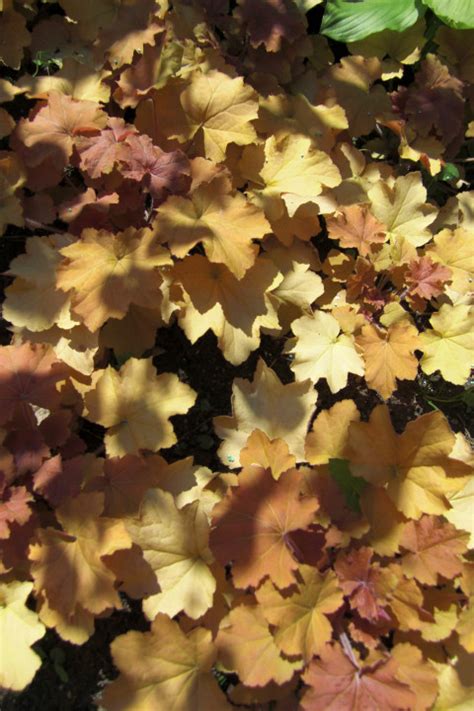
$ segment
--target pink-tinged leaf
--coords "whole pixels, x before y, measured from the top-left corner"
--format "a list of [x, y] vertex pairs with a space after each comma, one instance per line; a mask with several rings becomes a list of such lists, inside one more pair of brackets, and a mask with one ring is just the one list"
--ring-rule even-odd
[[142, 181], [154, 199], [160, 202], [169, 194], [177, 194], [186, 192], [189, 188], [191, 183], [191, 171], [189, 161], [185, 155], [180, 151], [165, 152], [153, 144], [150, 138], [145, 135], [137, 136], [133, 135], [127, 138], [121, 147], [120, 159], [123, 166], [122, 171], [124, 177], [137, 181]]

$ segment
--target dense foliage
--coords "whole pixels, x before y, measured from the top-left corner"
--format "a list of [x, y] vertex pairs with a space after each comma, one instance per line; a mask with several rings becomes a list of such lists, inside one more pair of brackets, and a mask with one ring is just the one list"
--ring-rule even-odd
[[[3, 298], [4, 339], [0, 351], [0, 688], [16, 692], [28, 687], [41, 665], [41, 641], [49, 629], [63, 642], [82, 646], [93, 636], [97, 620], [109, 619], [135, 599], [143, 606], [143, 630], [125, 629], [110, 645], [117, 678], [107, 683], [97, 702], [107, 711], [213, 710], [240, 708], [316, 711], [470, 709], [474, 703], [468, 672], [474, 656], [473, 459], [465, 427], [453, 427], [435, 403], [450, 400], [469, 410], [474, 319], [470, 300], [473, 266], [474, 210], [468, 179], [474, 153], [474, 31], [466, 1], [397, 2], [329, 0], [64, 0], [54, 3], [0, 0], [0, 229], [5, 266]], [[192, 387], [184, 370], [159, 367], [169, 333], [178, 331], [193, 345], [212, 331], [213, 346], [235, 371], [256, 353], [252, 374], [234, 379], [228, 409], [210, 412], [214, 427], [190, 453], [178, 424], [209, 406], [209, 394]], [[426, 394], [421, 413], [402, 392]], [[263, 342], [277, 344], [272, 362], [264, 358]], [[393, 407], [402, 401], [406, 412], [397, 420]], [[205, 353], [198, 365], [204, 374], [210, 365]]]

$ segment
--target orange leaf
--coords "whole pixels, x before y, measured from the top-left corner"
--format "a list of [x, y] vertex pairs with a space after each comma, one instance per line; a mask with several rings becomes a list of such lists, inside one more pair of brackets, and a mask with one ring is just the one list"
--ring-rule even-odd
[[218, 658], [225, 668], [237, 672], [241, 681], [246, 685], [251, 687], [264, 685], [273, 680], [278, 684], [282, 684], [290, 680], [296, 668], [301, 667], [301, 663], [289, 661], [281, 657], [280, 652], [275, 643], [264, 616], [259, 607], [246, 605], [240, 605], [232, 610], [222, 622], [215, 642], [218, 652]]
[[135, 129], [132, 125], [127, 125], [122, 119], [114, 117], [110, 117], [107, 122], [107, 126], [96, 135], [91, 137], [84, 137], [77, 141], [77, 150], [80, 156], [81, 168], [93, 178], [98, 178], [102, 175], [110, 173], [118, 160], [122, 143], [129, 135], [135, 133]]
[[353, 421], [357, 421], [360, 417], [356, 404], [351, 400], [342, 400], [327, 410], [323, 410], [314, 421], [312, 429], [306, 437], [305, 454], [308, 462], [314, 465], [328, 463], [330, 459], [339, 459], [344, 458], [344, 451], [348, 441], [349, 424]]
[[345, 594], [349, 596], [350, 605], [364, 618], [375, 623], [381, 621], [391, 619], [383, 608], [384, 602], [377, 590], [377, 581], [380, 577], [379, 566], [371, 562], [373, 551], [369, 548], [362, 548], [339, 555], [334, 567], [340, 582], [341, 587]]
[[243, 467], [257, 466], [270, 470], [274, 479], [279, 479], [282, 473], [296, 466], [296, 458], [290, 454], [288, 446], [283, 439], [274, 439], [270, 440], [268, 436], [257, 428], [249, 437], [245, 448], [241, 450], [240, 457], [240, 462]]
[[110, 318], [124, 318], [131, 303], [150, 308], [155, 307], [161, 298], [159, 289], [162, 279], [156, 268], [171, 263], [169, 253], [163, 248], [151, 248], [150, 241], [151, 233], [148, 229], [136, 230], [132, 227], [123, 232], [116, 234], [88, 229], [83, 231], [81, 239], [59, 251], [67, 260], [58, 267], [57, 284], [62, 291], [73, 290], [73, 309], [82, 319], [89, 330], [95, 331]]
[[298, 571], [297, 591], [293, 586], [282, 595], [268, 580], [256, 591], [256, 596], [265, 617], [270, 624], [276, 628], [274, 635], [277, 646], [288, 656], [302, 656], [306, 663], [315, 655], [320, 653], [326, 643], [330, 641], [332, 636], [332, 626], [327, 616], [340, 608], [343, 603], [343, 595], [334, 572], [329, 570], [322, 574], [313, 566], [301, 565]]
[[303, 499], [301, 493], [302, 475], [295, 469], [285, 472], [276, 482], [268, 469], [252, 467], [241, 471], [238, 480], [238, 487], [230, 489], [223, 500], [214, 507], [210, 540], [210, 547], [219, 562], [224, 565], [231, 561], [234, 584], [237, 588], [256, 587], [266, 575], [281, 589], [295, 583], [295, 574], [298, 564], [292, 554], [292, 547], [288, 535], [292, 531], [309, 528], [318, 507], [317, 499], [310, 497]]
[[115, 577], [102, 560], [102, 556], [109, 555], [119, 549], [131, 547], [132, 543], [122, 521], [100, 517], [103, 507], [103, 495], [99, 493], [85, 493], [66, 502], [56, 509], [56, 515], [65, 532], [53, 528], [39, 529], [38, 533], [39, 543], [31, 545], [29, 557], [32, 562], [31, 569], [35, 584], [35, 590], [44, 592], [50, 606], [67, 618], [74, 614], [79, 605], [94, 614], [99, 614], [110, 607], [121, 608], [122, 604], [114, 585]]
[[0, 473], [0, 539], [5, 539], [9, 537], [10, 533], [10, 525], [14, 522], [21, 524], [25, 523], [30, 517], [32, 513], [29, 502], [33, 501], [33, 497], [24, 486], [14, 487], [5, 487], [3, 479], [3, 473]]
[[56, 388], [56, 383], [64, 377], [66, 368], [57, 359], [52, 349], [48, 346], [25, 343], [20, 345], [11, 345], [0, 348], [0, 423], [6, 422], [12, 418], [15, 413], [20, 414], [25, 423], [32, 423], [34, 419], [31, 404], [52, 410], [58, 407], [60, 399], [59, 393]]
[[217, 178], [210, 183], [201, 185], [191, 193], [190, 198], [172, 196], [160, 207], [153, 226], [160, 240], [167, 242], [172, 254], [182, 258], [199, 242], [203, 243], [207, 258], [212, 262], [224, 264], [240, 280], [256, 260], [256, 246], [252, 244], [253, 239], [260, 239], [271, 230], [262, 210], [249, 202], [241, 193], [229, 194], [227, 181]]
[[410, 422], [402, 434], [396, 434], [393, 429], [387, 406], [381, 405], [373, 409], [368, 423], [354, 422], [350, 424], [348, 456], [353, 474], [364, 478], [372, 484], [385, 486], [387, 494], [399, 511], [409, 518], [420, 518], [423, 513], [442, 514], [450, 508], [446, 498], [452, 487], [447, 475], [470, 474], [470, 467], [462, 462], [450, 458], [455, 439], [447, 421], [441, 412], [428, 413]]
[[124, 177], [139, 182], [143, 181], [143, 185], [146, 186], [154, 200], [161, 202], [171, 193], [183, 193], [189, 189], [191, 183], [189, 159], [180, 151], [165, 152], [153, 144], [149, 136], [130, 134], [121, 144], [119, 158], [122, 165], [122, 173]]
[[415, 696], [408, 686], [397, 679], [396, 674], [398, 665], [394, 658], [386, 657], [372, 664], [363, 665], [358, 662], [353, 651], [351, 659], [346, 655], [339, 644], [326, 646], [319, 660], [313, 660], [303, 675], [303, 679], [311, 688], [304, 693], [301, 706], [306, 711], [361, 711], [385, 709], [389, 711], [410, 711], [414, 708]]
[[420, 346], [416, 327], [405, 321], [398, 321], [384, 331], [370, 324], [363, 326], [361, 334], [356, 337], [356, 344], [361, 350], [366, 364], [365, 377], [368, 385], [378, 391], [384, 398], [388, 398], [397, 387], [397, 379], [415, 380], [418, 369], [418, 361], [413, 352]]
[[416, 308], [420, 301], [424, 300], [428, 301], [434, 297], [441, 295], [443, 291], [444, 284], [451, 279], [452, 273], [450, 269], [436, 262], [433, 262], [429, 256], [423, 256], [416, 260], [410, 261], [408, 268], [404, 276], [404, 281], [409, 287], [409, 296], [413, 301]]
[[34, 113], [33, 118], [20, 120], [16, 134], [20, 140], [28, 149], [28, 165], [36, 166], [48, 159], [52, 159], [62, 165], [66, 166], [72, 153], [75, 137], [82, 134], [98, 131], [105, 126], [107, 117], [97, 103], [88, 101], [77, 101], [64, 94], [52, 90], [48, 97], [48, 101], [39, 103]]
[[341, 248], [356, 248], [362, 257], [369, 256], [372, 244], [383, 243], [386, 239], [386, 231], [384, 225], [373, 217], [367, 205], [362, 205], [356, 204], [346, 207], [342, 207], [335, 216], [327, 219], [327, 227], [330, 238], [339, 240]]
[[438, 585], [438, 574], [449, 579], [453, 579], [462, 572], [462, 563], [460, 556], [467, 551], [468, 533], [458, 531], [452, 524], [445, 522], [440, 518], [432, 516], [424, 516], [418, 521], [410, 521], [406, 524], [401, 541], [401, 546], [411, 552], [404, 554], [401, 560], [402, 568], [406, 576], [410, 578], [416, 578], [420, 583], [430, 585]]

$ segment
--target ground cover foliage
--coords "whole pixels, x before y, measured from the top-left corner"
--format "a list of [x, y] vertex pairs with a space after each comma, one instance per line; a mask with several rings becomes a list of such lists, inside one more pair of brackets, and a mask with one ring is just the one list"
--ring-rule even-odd
[[[320, 33], [325, 4], [314, 0], [127, 0], [61, 0], [59, 4], [2, 0], [0, 19], [0, 219], [3, 280], [3, 330], [0, 351], [0, 680], [5, 708], [94, 708], [139, 711], [242, 708], [314, 711], [472, 709], [474, 557], [472, 452], [469, 443], [473, 314], [469, 299], [473, 268], [474, 194], [469, 188], [474, 132], [474, 30], [446, 26], [431, 11], [419, 12], [403, 33], [389, 29], [344, 45]], [[81, 697], [76, 691], [86, 657], [97, 675]], [[45, 669], [52, 675], [56, 696], [38, 686]]]

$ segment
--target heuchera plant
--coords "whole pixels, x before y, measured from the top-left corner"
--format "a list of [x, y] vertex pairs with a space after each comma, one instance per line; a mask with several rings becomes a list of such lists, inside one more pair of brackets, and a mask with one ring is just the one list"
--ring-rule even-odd
[[[474, 701], [467, 671], [474, 660], [473, 458], [464, 432], [454, 432], [443, 412], [427, 404], [423, 415], [412, 408], [401, 423], [392, 419], [398, 392], [435, 375], [450, 388], [467, 386], [471, 372], [474, 316], [469, 300], [474, 255], [473, 193], [467, 189], [474, 134], [473, 31], [467, 12], [456, 20], [441, 1], [390, 3], [402, 18], [376, 14], [388, 3], [303, 0], [95, 0], [59, 0], [59, 4], [0, 1], [0, 227], [4, 249], [3, 338], [0, 356], [0, 688], [17, 692], [30, 685], [42, 661], [32, 646], [50, 629], [62, 640], [81, 646], [94, 634], [95, 621], [124, 608], [127, 597], [141, 602], [147, 631], [124, 631], [110, 645], [118, 677], [106, 686], [97, 703], [109, 711], [213, 710], [240, 708], [316, 711], [469, 709]], [[204, 401], [183, 372], [163, 372], [158, 359], [173, 328], [193, 345], [209, 331], [228, 366], [239, 366], [255, 353], [252, 375], [235, 378], [227, 411], [211, 411], [218, 449], [212, 468], [202, 466], [199, 449], [182, 459], [175, 427]], [[355, 18], [373, 9], [377, 33], [349, 33]], [[277, 354], [289, 377], [263, 357], [262, 338], [284, 345]], [[363, 408], [356, 393], [366, 390], [372, 403]]]

